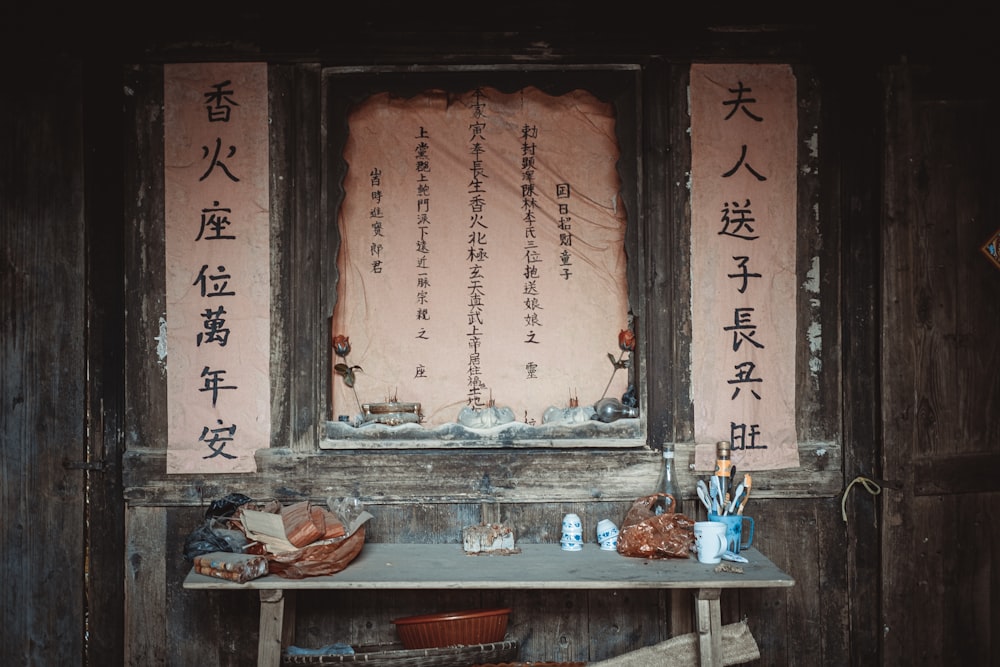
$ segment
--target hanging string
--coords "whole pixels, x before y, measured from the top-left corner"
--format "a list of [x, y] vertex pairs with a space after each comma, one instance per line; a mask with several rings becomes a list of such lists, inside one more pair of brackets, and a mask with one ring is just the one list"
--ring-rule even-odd
[[846, 503], [848, 494], [854, 485], [860, 483], [873, 497], [878, 495], [882, 492], [882, 487], [874, 481], [864, 476], [857, 476], [847, 486], [843, 494], [841, 504], [842, 518], [845, 523], [847, 522]]

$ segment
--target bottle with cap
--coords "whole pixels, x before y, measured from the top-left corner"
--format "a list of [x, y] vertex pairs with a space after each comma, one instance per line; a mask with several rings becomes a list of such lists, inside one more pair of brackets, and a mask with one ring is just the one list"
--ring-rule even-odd
[[717, 457], [714, 475], [718, 478], [723, 501], [727, 498], [731, 487], [730, 481], [732, 465], [731, 460], [731, 445], [729, 441], [719, 441], [716, 443], [717, 453]]
[[664, 446], [662, 453], [662, 461], [656, 488], [657, 498], [653, 507], [655, 514], [679, 511], [674, 503], [679, 503], [677, 492], [674, 465], [674, 449]]

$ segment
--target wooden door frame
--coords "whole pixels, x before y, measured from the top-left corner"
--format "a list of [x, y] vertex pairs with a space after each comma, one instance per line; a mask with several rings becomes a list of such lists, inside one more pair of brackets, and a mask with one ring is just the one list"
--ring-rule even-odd
[[[882, 184], [881, 170], [883, 137], [882, 82], [877, 66], [837, 62], [830, 65], [827, 79], [833, 108], [827, 111], [838, 119], [833, 124], [837, 129], [824, 149], [838, 151], [835, 190], [840, 193], [837, 213], [842, 221], [842, 344], [844, 476], [845, 486], [858, 476], [880, 479], [882, 455], [880, 382], [881, 329], [880, 314], [881, 254], [880, 231]], [[881, 503], [867, 493], [852, 490], [844, 500], [847, 520], [848, 616], [850, 643], [850, 664], [856, 666], [881, 664], [880, 602], [881, 598]]]
[[80, 466], [85, 476], [84, 544], [84, 665], [124, 665], [124, 620], [125, 532], [121, 461], [124, 448], [125, 420], [125, 303], [123, 177], [123, 79], [121, 69], [112, 63], [88, 63], [83, 72], [83, 100], [85, 167], [85, 259], [87, 388], [86, 393], [86, 459]]

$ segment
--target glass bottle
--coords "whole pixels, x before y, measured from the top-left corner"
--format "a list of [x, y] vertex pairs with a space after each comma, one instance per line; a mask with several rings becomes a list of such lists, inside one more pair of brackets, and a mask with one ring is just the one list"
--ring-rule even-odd
[[662, 463], [656, 487], [657, 498], [653, 505], [654, 513], [661, 514], [668, 512], [676, 512], [677, 508], [672, 506], [672, 502], [677, 503], [678, 499], [674, 469], [674, 450], [665, 446], [662, 452]]
[[609, 423], [624, 418], [633, 418], [638, 417], [638, 408], [626, 406], [618, 399], [613, 397], [605, 397], [598, 401], [594, 406], [595, 413], [592, 418], [604, 422]]
[[[731, 461], [731, 444], [727, 441], [718, 441], [716, 445], [717, 451], [715, 474], [720, 485], [722, 500], [726, 499], [730, 491]], [[720, 508], [720, 514], [723, 513], [723, 508]]]

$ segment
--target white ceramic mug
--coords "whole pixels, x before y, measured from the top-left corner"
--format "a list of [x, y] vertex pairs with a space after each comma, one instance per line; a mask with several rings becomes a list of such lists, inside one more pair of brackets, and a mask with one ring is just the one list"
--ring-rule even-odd
[[699, 561], [706, 564], [716, 564], [721, 562], [722, 555], [727, 549], [728, 544], [726, 535], [727, 527], [724, 523], [713, 521], [702, 521], [694, 523], [695, 544]]

